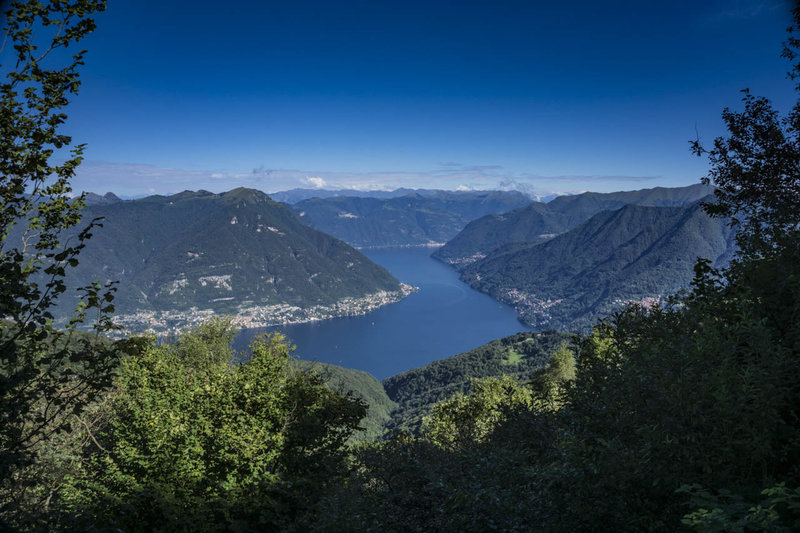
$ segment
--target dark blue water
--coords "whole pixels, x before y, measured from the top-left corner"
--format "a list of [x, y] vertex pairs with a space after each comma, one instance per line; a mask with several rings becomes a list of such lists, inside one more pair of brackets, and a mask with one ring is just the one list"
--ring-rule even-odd
[[[393, 248], [364, 251], [365, 255], [388, 270], [397, 278], [421, 289], [400, 302], [388, 305], [364, 316], [342, 318], [310, 323], [268, 328], [267, 331], [281, 331], [298, 347], [295, 353], [301, 359], [318, 361], [366, 371], [380, 379], [471, 349], [495, 339], [527, 329], [518, 319], [514, 309], [474, 290], [460, 280], [454, 270], [430, 257], [433, 248]], [[265, 329], [250, 329], [242, 332], [235, 342], [240, 349]]]

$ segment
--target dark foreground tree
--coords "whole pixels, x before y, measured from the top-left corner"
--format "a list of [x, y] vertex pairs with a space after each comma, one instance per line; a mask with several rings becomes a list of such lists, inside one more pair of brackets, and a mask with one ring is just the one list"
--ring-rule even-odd
[[[710, 170], [704, 181], [716, 187], [716, 201], [705, 208], [711, 215], [729, 217], [737, 232], [738, 254], [728, 269], [716, 271], [707, 260], [698, 260], [692, 288], [660, 308], [631, 307], [599, 323], [591, 336], [580, 342], [575, 379], [560, 391], [554, 408], [532, 408], [503, 410], [503, 402], [492, 402], [492, 410], [474, 408], [486, 393], [450, 400], [434, 410], [441, 431], [419, 439], [400, 439], [366, 448], [359, 453], [362, 465], [347, 490], [330, 494], [320, 530], [343, 528], [354, 515], [365, 530], [646, 531], [800, 531], [800, 196], [800, 99], [785, 117], [766, 100], [745, 92], [742, 111], [723, 111], [729, 135], [717, 139], [708, 151], [694, 142], [694, 152], [709, 156]], [[789, 38], [787, 57], [799, 58], [800, 40]], [[800, 7], [794, 10], [795, 24], [791, 36], [800, 30]], [[479, 439], [462, 438], [456, 447], [450, 443], [455, 437], [477, 435]]]
[[77, 423], [76, 417], [109, 382], [116, 349], [92, 336], [75, 334], [76, 327], [93, 317], [97, 334], [109, 330], [112, 293], [94, 282], [83, 288], [83, 300], [73, 317], [59, 330], [54, 325], [53, 307], [67, 288], [64, 282], [66, 271], [77, 264], [77, 257], [97, 222], [88, 223], [72, 241], [64, 242], [64, 231], [79, 224], [83, 197], [72, 198], [70, 180], [81, 161], [83, 145], [71, 146], [71, 138], [60, 131], [67, 117], [63, 110], [80, 85], [78, 71], [85, 53], [71, 48], [96, 27], [92, 15], [105, 9], [105, 0], [54, 0], [47, 2], [17, 0], [11, 3], [5, 14], [4, 34], [0, 50], [4, 78], [0, 86], [0, 524], [19, 521], [25, 505], [44, 506], [52, 494], [46, 490], [32, 491], [25, 467], [33, 464], [51, 437]]

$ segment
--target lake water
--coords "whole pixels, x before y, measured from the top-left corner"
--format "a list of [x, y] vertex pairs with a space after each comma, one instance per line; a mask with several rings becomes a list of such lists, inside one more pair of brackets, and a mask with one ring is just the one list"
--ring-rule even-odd
[[[342, 318], [310, 323], [269, 328], [265, 330], [282, 332], [298, 347], [294, 354], [302, 359], [323, 362], [366, 371], [380, 379], [474, 348], [495, 339], [528, 329], [518, 321], [515, 310], [473, 289], [458, 279], [458, 275], [453, 269], [430, 257], [432, 248], [393, 248], [362, 251], [365, 255], [391, 272], [398, 279], [421, 289], [399, 302], [388, 305], [364, 316]], [[250, 329], [242, 332], [234, 343], [239, 350], [265, 329]]]

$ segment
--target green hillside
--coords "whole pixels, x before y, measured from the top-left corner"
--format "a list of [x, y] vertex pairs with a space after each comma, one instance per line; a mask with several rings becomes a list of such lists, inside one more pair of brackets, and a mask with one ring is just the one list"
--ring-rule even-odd
[[354, 435], [355, 440], [373, 440], [382, 436], [389, 421], [391, 413], [397, 408], [398, 404], [389, 398], [380, 382], [373, 376], [366, 372], [324, 363], [296, 360], [295, 364], [302, 370], [311, 370], [317, 372], [334, 391], [344, 394], [351, 392], [365, 401], [368, 405], [366, 417], [361, 421], [360, 426], [365, 430]]
[[221, 194], [188, 191], [167, 197], [153, 196], [139, 200], [88, 206], [83, 213], [84, 221], [103, 216], [103, 228], [96, 230], [69, 279], [75, 287], [80, 280], [120, 281], [115, 301], [117, 314], [150, 313], [188, 313], [193, 308], [210, 313], [241, 314], [247, 308], [253, 320], [259, 320], [259, 307], [284, 306], [289, 319], [293, 309], [306, 309], [316, 306], [330, 306], [347, 298], [358, 298], [384, 291], [399, 291], [402, 285], [386, 271], [346, 244], [300, 223], [288, 207], [274, 201], [259, 191], [240, 188]]
[[392, 415], [389, 429], [416, 432], [419, 428], [423, 418], [434, 404], [450, 397], [456, 393], [470, 391], [470, 379], [505, 375], [513, 375], [525, 380], [547, 365], [553, 353], [564, 343], [573, 339], [571, 334], [555, 331], [523, 332], [496, 340], [463, 353], [433, 362], [427, 365], [386, 378], [382, 383], [389, 398], [398, 404], [398, 408]]
[[535, 202], [507, 213], [496, 215], [488, 215], [471, 222], [460, 232], [443, 246], [434, 252], [434, 257], [459, 269], [484, 257], [489, 253], [501, 246], [512, 243], [535, 243], [542, 242], [568, 229], [566, 217], [550, 209], [547, 204]]
[[461, 192], [447, 191], [422, 191], [425, 193], [412, 192], [400, 197], [384, 198], [345, 196], [306, 199], [292, 206], [301, 220], [354, 246], [365, 247], [424, 245], [442, 243], [452, 238], [470, 221], [490, 213], [501, 213], [526, 204], [530, 200], [519, 192], [489, 191]]
[[698, 257], [709, 258], [716, 265], [726, 264], [734, 251], [732, 233], [723, 219], [711, 219], [703, 211], [699, 202], [686, 207], [649, 207], [629, 205], [615, 211], [601, 212], [579, 226], [544, 243], [513, 246], [501, 249], [465, 269], [461, 277], [474, 287], [516, 307], [525, 322], [536, 327], [554, 327], [586, 330], [598, 318], [610, 314], [629, 301], [639, 301], [645, 305], [688, 286], [693, 276], [693, 267]]
[[550, 209], [565, 216], [569, 227], [573, 227], [587, 220], [592, 216], [602, 211], [618, 209], [629, 204], [656, 207], [675, 207], [684, 206], [695, 202], [712, 193], [713, 187], [700, 184], [694, 184], [689, 186], [672, 188], [658, 187], [633, 191], [626, 191], [607, 193], [588, 192], [577, 195], [566, 195], [558, 197], [547, 204]]

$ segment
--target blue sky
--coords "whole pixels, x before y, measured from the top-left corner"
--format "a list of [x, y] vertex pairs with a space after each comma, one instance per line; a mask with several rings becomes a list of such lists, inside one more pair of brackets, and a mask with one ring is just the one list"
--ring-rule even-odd
[[242, 185], [270, 192], [295, 187], [395, 188], [400, 186], [450, 188], [520, 187], [540, 193], [619, 190], [694, 184], [705, 172], [706, 162], [689, 154], [688, 142], [697, 132], [708, 142], [724, 132], [719, 112], [726, 106], [739, 107], [740, 89], [748, 88], [787, 109], [794, 95], [780, 51], [789, 21], [789, 4], [778, 0], [675, 2], [370, 1], [366, 2], [109, 0], [109, 10], [97, 17], [98, 30], [83, 43], [89, 49], [80, 94], [70, 106], [67, 130], [77, 142], [87, 142], [86, 162], [75, 181], [76, 189], [132, 195], [202, 188], [218, 192]]

